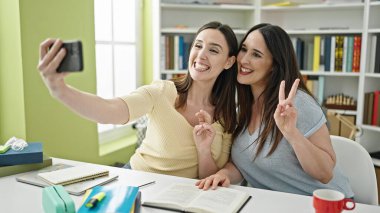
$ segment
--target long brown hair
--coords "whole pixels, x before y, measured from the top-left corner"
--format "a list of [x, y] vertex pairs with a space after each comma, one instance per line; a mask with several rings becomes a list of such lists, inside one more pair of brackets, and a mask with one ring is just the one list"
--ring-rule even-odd
[[[262, 150], [265, 142], [268, 137], [271, 137], [272, 145], [267, 156], [271, 155], [276, 149], [280, 141], [283, 136], [276, 124], [273, 116], [279, 102], [278, 99], [278, 93], [281, 81], [285, 79], [285, 94], [288, 95], [294, 82], [297, 78], [300, 79], [298, 89], [302, 90], [312, 97], [313, 96], [307, 89], [300, 73], [296, 58], [295, 52], [288, 34], [283, 29], [278, 26], [264, 23], [265, 24], [259, 24], [251, 28], [245, 35], [240, 44], [239, 50], [249, 34], [253, 31], [257, 30], [263, 35], [266, 45], [273, 57], [272, 70], [268, 76], [266, 87], [259, 98], [262, 98], [263, 103], [262, 112], [257, 112], [262, 114], [259, 130], [259, 137], [253, 142], [258, 142], [257, 146], [256, 157]], [[242, 132], [248, 128], [252, 114], [252, 106], [254, 103], [254, 99], [250, 85], [243, 85], [238, 83], [237, 87], [238, 99], [238, 125], [233, 135], [234, 140]]]
[[[222, 71], [217, 78], [212, 89], [210, 99], [210, 103], [215, 107], [214, 112], [214, 121], [219, 121], [223, 127], [225, 131], [232, 134], [236, 127], [237, 121], [235, 97], [237, 80], [237, 65], [236, 61], [231, 68]], [[237, 55], [238, 49], [238, 44], [237, 39], [232, 29], [227, 25], [222, 24], [219, 22], [210, 22], [201, 27], [196, 34], [196, 36], [205, 29], [215, 29], [220, 31], [224, 36], [227, 42], [229, 49], [229, 57]], [[176, 86], [179, 97], [175, 107], [177, 108], [185, 107], [189, 90], [192, 84], [193, 80], [190, 75], [189, 70], [185, 76], [177, 79], [172, 79]], [[193, 48], [193, 43], [191, 47]]]

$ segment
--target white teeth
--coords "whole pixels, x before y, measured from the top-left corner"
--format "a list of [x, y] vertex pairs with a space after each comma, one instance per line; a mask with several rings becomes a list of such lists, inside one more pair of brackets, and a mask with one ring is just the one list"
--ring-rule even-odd
[[253, 72], [251, 71], [253, 70], [249, 69], [242, 67], [241, 70], [241, 72], [248, 73], [249, 72]]
[[198, 71], [202, 72], [208, 70], [209, 68], [209, 66], [202, 64], [198, 63], [194, 63], [194, 68]]

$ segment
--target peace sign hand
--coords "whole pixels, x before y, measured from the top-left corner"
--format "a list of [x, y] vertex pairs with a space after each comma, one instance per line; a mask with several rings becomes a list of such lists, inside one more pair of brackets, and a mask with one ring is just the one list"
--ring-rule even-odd
[[204, 152], [209, 153], [211, 149], [211, 145], [214, 139], [216, 132], [212, 125], [212, 119], [211, 115], [204, 110], [201, 110], [195, 114], [198, 119], [199, 123], [199, 124], [194, 127], [193, 132], [193, 137], [195, 141], [195, 144], [197, 148], [198, 152]]
[[287, 98], [285, 98], [285, 81], [282, 81], [280, 85], [279, 94], [279, 103], [274, 114], [274, 118], [277, 126], [282, 133], [286, 138], [292, 133], [296, 130], [297, 112], [296, 108], [294, 106], [294, 101], [297, 90], [299, 83], [300, 79], [296, 79], [294, 82]]

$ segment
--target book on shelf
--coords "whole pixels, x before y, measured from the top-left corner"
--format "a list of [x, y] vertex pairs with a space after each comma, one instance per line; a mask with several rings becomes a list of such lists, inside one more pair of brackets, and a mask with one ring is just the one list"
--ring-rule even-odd
[[325, 71], [332, 71], [330, 70], [331, 66], [331, 40], [332, 40], [331, 36], [327, 36], [325, 37], [324, 46], [324, 65]]
[[325, 48], [324, 50], [325, 46], [325, 38], [326, 37], [322, 36], [320, 38], [320, 47], [319, 58], [320, 56], [319, 65], [319, 71], [320, 71], [324, 72], [325, 70]]
[[308, 60], [308, 53], [309, 49], [308, 49], [309, 47], [307, 42], [305, 41], [303, 41], [303, 55], [301, 56], [302, 64], [304, 66], [300, 67], [300, 70], [312, 70], [307, 68]]
[[348, 50], [347, 52], [348, 48], [348, 37], [346, 36], [344, 36], [343, 43], [343, 55], [342, 59], [343, 57], [342, 62], [342, 72], [347, 72], [347, 60], [348, 54], [347, 55]]
[[336, 36], [335, 54], [335, 69], [333, 69], [337, 72], [342, 72], [343, 64], [343, 48], [344, 36]]
[[29, 142], [27, 147], [21, 150], [17, 151], [10, 149], [6, 152], [2, 154], [0, 154], [0, 166], [8, 166], [26, 164], [42, 163], [43, 161], [43, 148], [42, 143], [38, 142]]
[[368, 111], [367, 119], [366, 120], [366, 124], [371, 125], [372, 121], [373, 109], [374, 93], [373, 92], [367, 93], [365, 94], [368, 94], [369, 98], [368, 105], [366, 108]]
[[[16, 176], [16, 180], [20, 182], [29, 184], [42, 187], [49, 186], [51, 185], [40, 177], [38, 174], [41, 173], [46, 172], [57, 171], [65, 169], [75, 167], [70, 165], [64, 164], [55, 164], [39, 170], [38, 170], [25, 173], [21, 174], [18, 176]], [[98, 177], [99, 178], [90, 179], [83, 181], [67, 185], [64, 186], [65, 190], [74, 195], [79, 195], [83, 194], [87, 190], [93, 187], [98, 185], [102, 185], [113, 181], [117, 179], [119, 175], [110, 173], [108, 176]]]
[[354, 36], [353, 52], [352, 67], [352, 71], [355, 72], [359, 72], [360, 70], [360, 66], [361, 48], [361, 36]]
[[145, 206], [169, 210], [187, 212], [223, 212], [230, 213], [239, 212], [251, 198], [251, 197], [248, 193], [234, 189], [222, 187], [219, 187], [215, 190], [206, 190], [198, 189], [194, 184], [173, 184], [151, 198], [146, 198], [142, 205]]
[[43, 155], [43, 161], [40, 163], [25, 164], [8, 166], [1, 166], [0, 169], [0, 177], [8, 176], [12, 175], [26, 172], [36, 170], [38, 170], [52, 165], [52, 158], [49, 157], [45, 155]]
[[378, 90], [373, 92], [374, 96], [373, 101], [373, 107], [372, 120], [371, 124], [374, 126], [380, 126], [380, 90]]
[[93, 166], [85, 165], [79, 165], [81, 166], [76, 166], [59, 170], [46, 172], [42, 172], [37, 175], [50, 184], [55, 185], [68, 185], [74, 183], [96, 178], [104, 176], [108, 176], [109, 172], [108, 170], [102, 167]]
[[[369, 41], [371, 42], [370, 45], [371, 47], [370, 52], [369, 69], [369, 73], [375, 73], [375, 63], [378, 62], [374, 59], [376, 59], [377, 43], [378, 37], [380, 38], [380, 35], [373, 35]], [[379, 49], [379, 53], [380, 55], [380, 51]], [[380, 63], [379, 61], [378, 63]]]
[[321, 40], [321, 36], [317, 35], [315, 36], [314, 37], [314, 46], [313, 63], [313, 72], [318, 72], [320, 69], [320, 52]]
[[[82, 205], [78, 210], [78, 213], [93, 213], [97, 212], [101, 213], [105, 212], [120, 213], [136, 213], [140, 212], [141, 202], [141, 192], [139, 191], [139, 187], [132, 186], [116, 185], [110, 186], [97, 186], [92, 189], [89, 193], [86, 193], [84, 201]], [[89, 209], [86, 205], [91, 199], [92, 197], [96, 195], [101, 192], [104, 192], [105, 194], [104, 198], [93, 207]]]
[[[372, 72], [376, 73], [380, 73], [380, 34], [376, 35], [376, 45], [375, 49], [377, 50], [375, 50], [376, 54], [375, 52], [374, 67], [374, 71]], [[372, 46], [374, 46], [373, 44]]]
[[314, 48], [314, 44], [310, 42], [306, 45], [308, 46], [307, 49], [307, 55], [305, 56], [307, 59], [307, 63], [306, 70], [313, 70], [313, 58]]
[[363, 114], [363, 124], [369, 124], [368, 119], [369, 109], [368, 109], [370, 98], [370, 93], [365, 93], [364, 98]]
[[347, 41], [348, 39], [347, 50], [347, 55], [346, 66], [346, 70], [347, 72], [351, 72], [353, 71], [352, 67], [353, 63], [353, 51], [354, 41], [354, 37], [352, 36], [348, 36]]
[[336, 71], [335, 70], [335, 57], [336, 41], [336, 36], [331, 36], [331, 46], [330, 61], [330, 69], [328, 69], [332, 72]]
[[299, 38], [296, 38], [296, 56], [298, 65], [301, 70], [303, 68], [303, 64], [304, 48], [304, 41]]

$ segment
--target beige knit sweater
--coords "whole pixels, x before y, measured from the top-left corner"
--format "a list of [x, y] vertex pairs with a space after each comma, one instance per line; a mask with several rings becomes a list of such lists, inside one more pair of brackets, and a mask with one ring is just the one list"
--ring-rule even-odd
[[[129, 95], [121, 98], [127, 103], [129, 108], [130, 120], [131, 121], [147, 113], [149, 120], [145, 138], [141, 146], [137, 149], [135, 154], [130, 159], [131, 169], [191, 178], [198, 178], [198, 163], [196, 146], [192, 134], [193, 128], [181, 114], [177, 112], [174, 106], [177, 95], [176, 87], [172, 81], [156, 81], [151, 84], [141, 87]], [[216, 131], [216, 135], [212, 144], [212, 155], [218, 167], [222, 168], [229, 159], [231, 144], [231, 135], [223, 132], [222, 126], [217, 122], [212, 124]]]

